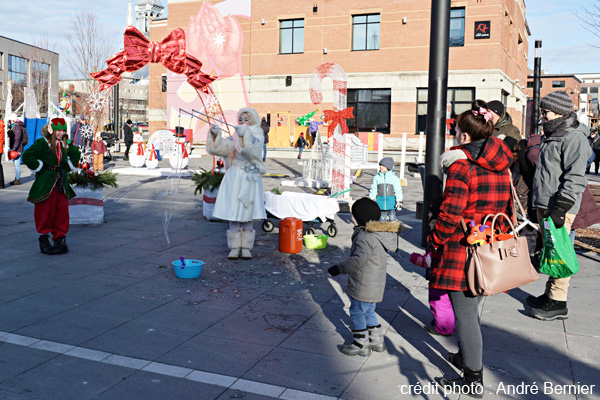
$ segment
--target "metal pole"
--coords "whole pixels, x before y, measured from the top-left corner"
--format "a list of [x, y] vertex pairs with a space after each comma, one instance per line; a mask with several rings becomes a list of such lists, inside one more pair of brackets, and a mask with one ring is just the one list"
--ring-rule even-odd
[[119, 114], [119, 84], [117, 83], [113, 88], [113, 129], [119, 141], [122, 137], [122, 136], [119, 125], [118, 126]]
[[431, 17], [429, 67], [428, 108], [426, 129], [427, 133], [426, 144], [425, 173], [425, 183], [423, 201], [423, 218], [421, 242], [422, 247], [426, 246], [429, 233], [429, 226], [427, 222], [429, 210], [429, 204], [431, 200], [442, 195], [443, 176], [439, 159], [444, 149], [446, 118], [446, 108], [448, 79], [449, 33], [451, 0], [432, 0], [431, 9]]
[[534, 74], [533, 101], [532, 119], [531, 123], [532, 125], [531, 134], [535, 135], [539, 133], [539, 125], [540, 113], [539, 109], [540, 101], [541, 73], [541, 54], [542, 40], [536, 40], [535, 43]]

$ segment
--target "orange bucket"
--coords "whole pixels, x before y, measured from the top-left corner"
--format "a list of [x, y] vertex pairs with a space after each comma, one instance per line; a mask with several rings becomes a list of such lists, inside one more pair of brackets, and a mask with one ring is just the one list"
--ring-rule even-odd
[[293, 254], [301, 252], [303, 247], [303, 221], [297, 218], [288, 217], [281, 220], [279, 226], [279, 248], [280, 252]]

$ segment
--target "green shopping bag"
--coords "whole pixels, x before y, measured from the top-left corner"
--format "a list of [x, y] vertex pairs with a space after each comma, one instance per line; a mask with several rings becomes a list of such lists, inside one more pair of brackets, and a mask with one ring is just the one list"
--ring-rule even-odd
[[559, 229], [556, 228], [551, 218], [549, 217], [543, 219], [543, 251], [540, 265], [539, 272], [543, 273], [555, 278], [565, 278], [571, 276], [579, 271], [579, 265], [573, 245], [568, 233], [564, 226]]

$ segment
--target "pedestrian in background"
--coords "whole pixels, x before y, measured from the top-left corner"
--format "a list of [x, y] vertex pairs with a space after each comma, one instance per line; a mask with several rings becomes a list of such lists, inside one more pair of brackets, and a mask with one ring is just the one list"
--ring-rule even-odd
[[[577, 115], [573, 110], [573, 104], [570, 96], [565, 91], [556, 91], [544, 96], [539, 103], [543, 120], [544, 139], [540, 146], [533, 183], [532, 204], [537, 210], [537, 215], [541, 230], [543, 230], [543, 219], [549, 216], [558, 230], [564, 226], [568, 233], [581, 205], [582, 195], [587, 184], [585, 176], [586, 163], [592, 151], [588, 141], [589, 129], [578, 122]], [[525, 300], [532, 308], [530, 316], [542, 320], [566, 319], [568, 316], [567, 297], [570, 278], [557, 278], [549, 277], [543, 294], [536, 297], [530, 296]]]
[[394, 163], [393, 158], [389, 157], [383, 157], [379, 163], [379, 171], [373, 180], [369, 194], [369, 199], [376, 201], [381, 210], [381, 221], [392, 221], [396, 220], [396, 211], [401, 209], [403, 202], [403, 195], [400, 181], [393, 171]]
[[126, 148], [124, 155], [124, 161], [128, 161], [129, 159], [129, 154], [130, 148], [133, 144], [133, 134], [132, 127], [133, 123], [129, 118], [123, 128], [124, 134], [124, 141]]
[[15, 168], [15, 179], [9, 185], [20, 185], [21, 165], [22, 160], [21, 156], [23, 152], [23, 133], [24, 125], [15, 113], [11, 113], [8, 135], [9, 139], [9, 146], [10, 150], [19, 153], [17, 157], [12, 160], [14, 164]]
[[103, 140], [102, 140], [100, 132], [96, 132], [95, 139], [92, 144], [91, 149], [93, 153], [93, 168], [95, 172], [103, 171], [104, 167], [104, 154], [106, 151], [106, 146]]
[[348, 284], [345, 290], [351, 301], [350, 311], [351, 327], [353, 339], [352, 343], [341, 347], [341, 353], [352, 356], [356, 355], [367, 356], [373, 351], [380, 352], [385, 351], [385, 347], [382, 327], [375, 312], [376, 304], [382, 301], [386, 283], [388, 251], [396, 252], [398, 248], [398, 235], [402, 229], [402, 224], [398, 221], [380, 222], [381, 211], [377, 203], [368, 198], [361, 198], [354, 203], [351, 210], [354, 227], [349, 258], [328, 269], [330, 275], [348, 274]]
[[296, 146], [299, 150], [298, 159], [301, 159], [302, 154], [304, 147], [308, 147], [309, 144], [308, 143], [304, 137], [304, 133], [300, 133], [300, 135], [298, 139], [297, 138]]
[[595, 164], [595, 174], [600, 174], [600, 136], [596, 130], [592, 130], [590, 133], [589, 141], [593, 152], [592, 156], [589, 161], [587, 166], [586, 173], [589, 173], [590, 171], [591, 164]]
[[458, 115], [456, 127], [456, 136], [459, 145], [444, 153], [441, 160], [442, 168], [447, 175], [446, 184], [438, 218], [428, 237], [428, 245], [437, 252], [443, 246], [442, 256], [438, 265], [433, 265], [431, 272], [431, 287], [448, 291], [453, 307], [456, 321], [456, 333], [459, 349], [458, 353], [448, 353], [446, 359], [458, 369], [463, 371], [463, 376], [455, 379], [441, 378], [439, 381], [446, 393], [459, 393], [479, 398], [483, 397], [483, 342], [479, 314], [480, 297], [476, 297], [468, 290], [466, 273], [467, 249], [464, 230], [461, 226], [462, 218], [469, 224], [472, 220], [477, 224], [481, 223], [486, 215], [502, 213], [512, 216], [512, 198], [509, 169], [512, 159], [510, 149], [502, 140], [493, 137], [492, 114], [483, 100], [474, 100], [470, 109]]
[[268, 134], [270, 130], [270, 126], [265, 117], [262, 117], [260, 126], [263, 131], [264, 137], [263, 159], [263, 162], [266, 161], [267, 149], [267, 145], [269, 142], [269, 138]]
[[5, 186], [4, 173], [3, 168], [1, 163], [4, 150], [5, 138], [6, 133], [5, 132], [5, 125], [4, 120], [0, 118], [0, 189], [3, 189]]

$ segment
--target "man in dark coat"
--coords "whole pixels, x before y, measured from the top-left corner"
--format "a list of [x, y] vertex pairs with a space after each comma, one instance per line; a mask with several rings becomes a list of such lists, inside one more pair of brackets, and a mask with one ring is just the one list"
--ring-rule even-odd
[[133, 143], [133, 139], [132, 122], [129, 118], [126, 122], [126, 125], [124, 125], [124, 142], [126, 146], [126, 148], [124, 156], [124, 160], [127, 161], [129, 158], [129, 154], [130, 148]]

